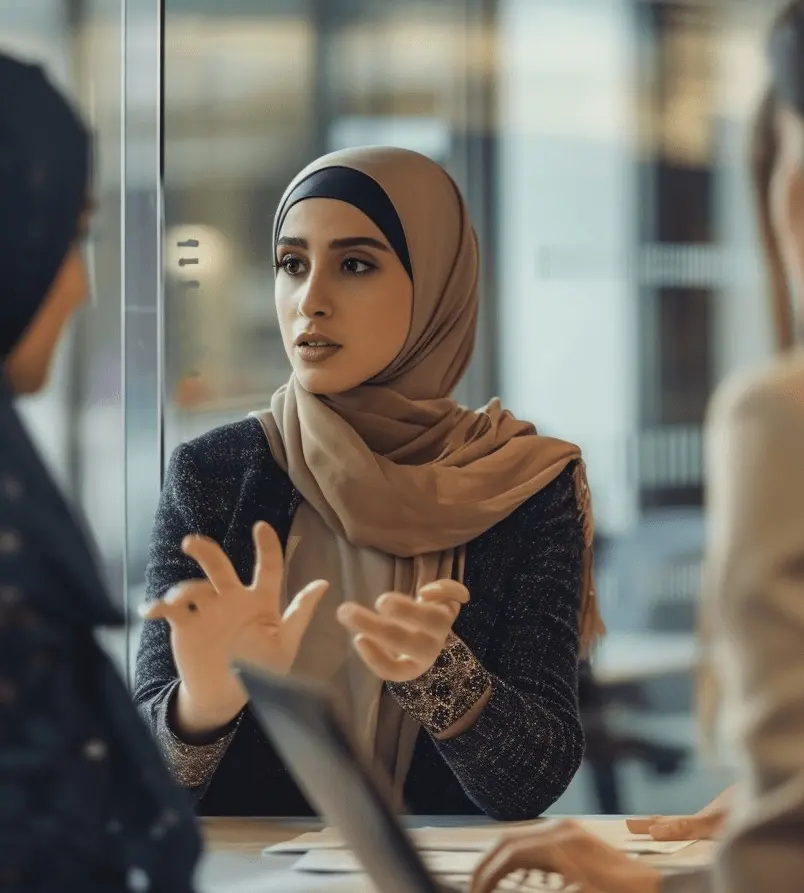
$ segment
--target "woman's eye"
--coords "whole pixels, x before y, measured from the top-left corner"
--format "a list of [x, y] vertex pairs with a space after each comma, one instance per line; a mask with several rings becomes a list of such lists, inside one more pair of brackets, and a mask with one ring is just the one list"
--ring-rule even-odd
[[348, 258], [343, 261], [342, 267], [347, 272], [354, 275], [364, 275], [369, 273], [376, 269], [375, 265], [369, 262], [355, 258]]
[[292, 255], [287, 255], [279, 261], [279, 266], [287, 275], [294, 276], [298, 275], [302, 272], [303, 266], [301, 259]]

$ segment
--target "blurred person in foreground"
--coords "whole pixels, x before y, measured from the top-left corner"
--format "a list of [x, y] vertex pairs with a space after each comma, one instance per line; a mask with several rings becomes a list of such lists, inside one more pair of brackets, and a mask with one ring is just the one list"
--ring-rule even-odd
[[729, 789], [698, 814], [690, 817], [657, 817], [629, 822], [630, 829], [666, 840], [724, 835], [725, 839], [712, 869], [663, 879], [657, 871], [609, 847], [571, 822], [552, 823], [502, 842], [477, 866], [473, 893], [488, 893], [505, 875], [524, 868], [553, 872], [593, 893], [698, 893], [713, 890], [735, 893], [790, 893], [801, 889], [804, 877], [804, 349], [794, 347], [792, 294], [799, 303], [804, 295], [804, 0], [788, 5], [773, 26], [769, 46], [773, 83], [761, 111], [754, 149], [762, 237], [770, 268], [778, 341], [784, 352], [769, 368], [727, 382], [715, 397], [709, 412], [707, 457], [710, 518], [705, 615], [725, 717], [741, 751], [740, 785]]
[[87, 276], [82, 251], [91, 209], [90, 140], [87, 130], [39, 69], [0, 54], [0, 439], [0, 889], [34, 891], [190, 891], [200, 847], [192, 813], [183, 793], [173, 784], [118, 675], [93, 638], [95, 629], [123, 623], [103, 588], [89, 542], [45, 468], [14, 409], [13, 396], [38, 392], [46, 382], [52, 357], [67, 321], [87, 297]]
[[[771, 51], [775, 59], [773, 79], [760, 104], [755, 121], [752, 144], [752, 175], [759, 233], [766, 264], [769, 300], [777, 350], [782, 354], [796, 346], [795, 304], [794, 291], [802, 295], [800, 264], [796, 243], [801, 224], [779, 225], [779, 201], [787, 190], [787, 201], [802, 202], [795, 192], [801, 172], [798, 162], [804, 163], [804, 153], [799, 153], [796, 133], [797, 121], [804, 121], [804, 77], [795, 66], [804, 50], [804, 27], [801, 21], [801, 4], [797, 2], [785, 9], [774, 32], [777, 36]], [[735, 797], [736, 787], [732, 786], [696, 813], [688, 816], [653, 816], [629, 820], [629, 828], [635, 833], [648, 833], [658, 840], [688, 840], [717, 837], [721, 833]], [[717, 685], [710, 687], [711, 679], [707, 672], [703, 678], [701, 716], [707, 724], [714, 718]], [[780, 117], [787, 121], [785, 138]], [[802, 215], [800, 204], [790, 210]]]

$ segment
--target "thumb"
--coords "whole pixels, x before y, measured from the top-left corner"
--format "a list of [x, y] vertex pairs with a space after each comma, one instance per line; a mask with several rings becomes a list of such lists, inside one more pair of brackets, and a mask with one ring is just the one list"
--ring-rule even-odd
[[139, 616], [146, 620], [169, 619], [168, 607], [161, 598], [154, 601], [140, 604], [137, 609]]
[[320, 602], [330, 585], [328, 581], [322, 580], [316, 580], [304, 587], [295, 597], [282, 616], [281, 627], [283, 633], [294, 646], [300, 642], [310, 624]]

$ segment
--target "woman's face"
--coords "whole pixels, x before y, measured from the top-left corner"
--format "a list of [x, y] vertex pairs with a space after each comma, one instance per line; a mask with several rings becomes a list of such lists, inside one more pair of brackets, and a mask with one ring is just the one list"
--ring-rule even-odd
[[278, 237], [275, 260], [277, 267], [275, 298], [284, 346], [299, 382], [307, 391], [321, 396], [343, 393], [377, 376], [395, 359], [404, 346], [410, 329], [413, 301], [413, 283], [383, 234], [367, 216], [350, 204], [333, 199], [313, 198], [296, 203], [287, 214]]
[[789, 286], [799, 306], [799, 312], [804, 313], [804, 121], [790, 109], [782, 107], [777, 113], [778, 151], [770, 186], [770, 210], [773, 229], [778, 242]]
[[4, 367], [4, 372], [12, 390], [18, 394], [31, 394], [40, 390], [47, 380], [53, 356], [66, 326], [73, 314], [85, 301], [89, 293], [88, 279], [82, 247], [89, 225], [91, 211], [87, 210], [80, 218], [76, 239], [64, 259], [45, 299], [27, 329], [6, 360]]

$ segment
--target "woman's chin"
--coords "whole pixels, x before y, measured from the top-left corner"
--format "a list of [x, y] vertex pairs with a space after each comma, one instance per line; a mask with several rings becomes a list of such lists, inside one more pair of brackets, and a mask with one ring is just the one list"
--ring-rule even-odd
[[332, 396], [342, 393], [355, 387], [355, 382], [344, 380], [344, 377], [321, 368], [301, 368], [297, 366], [294, 370], [297, 381], [308, 392], [317, 396]]

